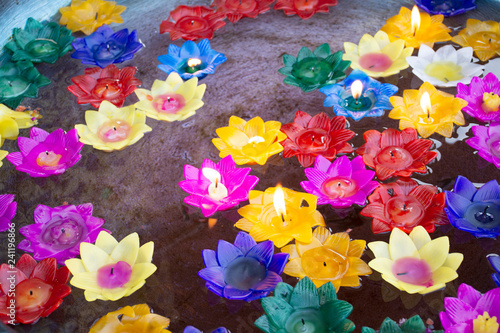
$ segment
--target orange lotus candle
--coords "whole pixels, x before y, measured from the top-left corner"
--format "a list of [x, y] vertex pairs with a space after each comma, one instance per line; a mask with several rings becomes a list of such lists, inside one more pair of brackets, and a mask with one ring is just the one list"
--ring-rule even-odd
[[391, 41], [399, 39], [404, 39], [406, 47], [410, 47], [419, 48], [422, 43], [432, 48], [435, 42], [442, 42], [450, 40], [452, 38], [449, 33], [451, 31], [443, 22], [444, 15], [436, 15], [431, 17], [428, 13], [420, 12], [415, 5], [411, 11], [407, 8], [403, 7], [400, 10], [399, 14], [388, 19], [385, 25], [380, 29], [388, 34]]
[[390, 101], [394, 108], [389, 114], [389, 118], [396, 119], [400, 119], [399, 129], [411, 128], [415, 128], [421, 137], [426, 138], [435, 133], [441, 134], [446, 137], [451, 137], [453, 129], [453, 124], [464, 125], [465, 121], [461, 109], [467, 105], [466, 101], [444, 92], [438, 90], [427, 81], [417, 90], [410, 89], [403, 92], [403, 97], [395, 96], [390, 97]]
[[452, 41], [464, 47], [472, 47], [476, 55], [481, 61], [485, 61], [497, 55], [500, 55], [500, 23], [493, 21], [482, 21], [474, 19], [468, 19], [467, 21], [466, 28], [460, 31], [459, 34], [453, 37]]

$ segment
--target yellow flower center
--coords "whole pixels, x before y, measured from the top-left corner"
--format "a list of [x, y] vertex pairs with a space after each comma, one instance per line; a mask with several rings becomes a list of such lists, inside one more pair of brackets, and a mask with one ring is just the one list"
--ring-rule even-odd
[[490, 93], [485, 92], [483, 95], [483, 99], [482, 108], [486, 113], [495, 112], [499, 111], [500, 103], [500, 96], [492, 92]]
[[488, 312], [485, 311], [482, 316], [480, 315], [475, 319], [473, 321], [473, 332], [476, 333], [497, 333], [499, 329], [499, 322], [498, 324], [497, 319], [495, 316], [491, 317], [489, 316]]
[[301, 258], [302, 266], [307, 276], [314, 279], [336, 280], [342, 278], [346, 273], [349, 267], [349, 264], [346, 257], [341, 255], [328, 246], [323, 246], [308, 250], [303, 253]]
[[470, 46], [475, 50], [495, 50], [500, 48], [500, 34], [492, 31], [481, 31], [474, 34], [470, 37], [469, 42]]
[[426, 74], [440, 81], [447, 83], [451, 81], [456, 81], [461, 79], [464, 77], [461, 71], [462, 67], [452, 62], [448, 61], [437, 61], [439, 62], [434, 62], [427, 65], [424, 71]]

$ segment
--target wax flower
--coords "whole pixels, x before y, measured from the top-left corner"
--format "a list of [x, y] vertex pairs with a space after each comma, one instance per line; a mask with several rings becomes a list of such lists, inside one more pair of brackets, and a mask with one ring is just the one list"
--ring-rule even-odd
[[443, 327], [446, 332], [458, 331], [463, 332], [491, 333], [498, 332], [499, 328], [500, 312], [500, 288], [493, 289], [483, 294], [463, 282], [458, 289], [456, 298], [448, 297], [444, 297], [444, 312], [440, 312], [439, 316]]
[[349, 234], [345, 232], [332, 234], [329, 230], [323, 227], [317, 227], [313, 233], [313, 239], [311, 243], [307, 244], [298, 241], [294, 244], [283, 247], [282, 252], [289, 254], [289, 262], [285, 265], [284, 273], [302, 279], [307, 276], [312, 280], [316, 287], [320, 287], [330, 281], [337, 292], [341, 286], [356, 287], [360, 286], [359, 275], [368, 275], [372, 273], [371, 269], [364, 261], [360, 259], [366, 247], [366, 241], [362, 240], [350, 240]]
[[239, 202], [248, 200], [249, 191], [254, 188], [259, 180], [256, 176], [249, 175], [251, 168], [237, 168], [230, 154], [219, 161], [217, 164], [206, 158], [199, 169], [190, 165], [184, 165], [184, 172], [185, 180], [179, 182], [179, 186], [190, 195], [183, 199], [185, 203], [201, 208], [202, 213], [206, 218], [212, 215], [217, 211], [226, 210], [239, 204]]
[[346, 318], [351, 314], [353, 309], [352, 305], [346, 301], [338, 300], [334, 286], [329, 282], [317, 288], [309, 278], [306, 277], [298, 282], [294, 287], [288, 284], [282, 282], [277, 285], [273, 296], [262, 299], [261, 303], [265, 313], [255, 321], [255, 325], [261, 330], [267, 333], [282, 332], [312, 332], [345, 333], [352, 332], [355, 328], [354, 322]]
[[420, 185], [415, 181], [411, 179], [398, 179], [395, 183], [380, 184], [373, 194], [368, 197], [370, 203], [361, 211], [361, 215], [373, 218], [372, 225], [373, 234], [377, 234], [390, 231], [396, 227], [409, 234], [416, 226], [423, 226], [427, 232], [431, 233], [435, 231], [435, 225], [443, 225], [448, 223], [447, 215], [444, 211], [445, 203], [445, 193], [438, 193], [437, 187], [430, 185]]
[[492, 254], [487, 257], [489, 262], [492, 267], [492, 268], [497, 272], [492, 274], [492, 278], [499, 287], [500, 287], [500, 256], [498, 255], [494, 255]]
[[145, 112], [146, 116], [154, 119], [166, 121], [182, 121], [194, 115], [198, 109], [204, 105], [202, 99], [206, 88], [206, 84], [197, 85], [199, 79], [194, 77], [184, 82], [180, 76], [176, 73], [172, 72], [165, 81], [155, 80], [151, 90], [141, 89], [134, 90], [139, 100], [135, 105], [136, 108]]
[[279, 142], [286, 140], [286, 135], [280, 131], [281, 123], [277, 121], [269, 121], [265, 122], [259, 117], [254, 117], [247, 122], [241, 118], [232, 115], [229, 120], [229, 126], [219, 128], [215, 131], [219, 137], [212, 139], [213, 144], [220, 150], [219, 156], [222, 158], [231, 155], [237, 165], [250, 164], [256, 164], [263, 165], [267, 162], [268, 158], [283, 151], [283, 147]]
[[316, 209], [317, 197], [307, 193], [298, 192], [285, 188], [275, 187], [266, 189], [264, 192], [251, 190], [249, 196], [249, 200], [250, 204], [238, 209], [238, 213], [243, 217], [234, 225], [238, 228], [248, 232], [257, 241], [271, 240], [279, 249], [294, 239], [306, 244], [312, 242], [312, 228], [316, 226], [324, 226], [325, 224], [323, 217]]
[[406, 59], [412, 68], [415, 75], [423, 81], [441, 87], [455, 87], [458, 83], [469, 84], [474, 76], [480, 76], [485, 66], [473, 63], [478, 60], [472, 57], [473, 51], [471, 47], [465, 47], [457, 50], [451, 45], [446, 45], [440, 48], [436, 51], [426, 45], [422, 45], [419, 50], [418, 56], [411, 56]]
[[214, 31], [221, 28], [226, 24], [224, 21], [225, 17], [224, 13], [215, 12], [213, 9], [203, 6], [196, 6], [192, 7], [183, 5], [180, 5], [172, 11], [167, 19], [161, 22], [160, 27], [160, 34], [169, 32], [171, 41], [181, 38], [188, 40], [195, 40], [201, 38], [205, 38], [212, 39]]
[[435, 42], [443, 42], [451, 40], [451, 37], [449, 33], [451, 31], [443, 22], [444, 15], [435, 15], [431, 17], [430, 15], [424, 12], [419, 12], [415, 6], [413, 11], [405, 7], [401, 7], [400, 12], [396, 15], [386, 20], [386, 24], [380, 29], [388, 34], [391, 41], [398, 39], [404, 40], [406, 47], [410, 47], [419, 48], [422, 43], [432, 48]]
[[96, 240], [95, 245], [85, 242], [80, 243], [80, 253], [81, 259], [68, 259], [65, 263], [73, 276], [70, 282], [73, 286], [85, 290], [84, 294], [87, 301], [93, 301], [97, 299], [114, 301], [130, 295], [142, 287], [145, 283], [145, 279], [152, 275], [156, 270], [156, 266], [151, 263], [155, 244], [151, 241], [139, 247], [139, 237], [137, 233], [131, 233], [119, 242], [106, 231], [101, 231]]
[[409, 47], [405, 48], [405, 42], [401, 39], [397, 39], [391, 42], [387, 33], [383, 31], [378, 31], [373, 37], [368, 34], [364, 34], [360, 40], [359, 45], [349, 42], [344, 43], [345, 54], [342, 59], [351, 61], [351, 68], [361, 70], [371, 77], [385, 77], [397, 74], [402, 70], [408, 68], [408, 64], [406, 58], [412, 54], [414, 47]]
[[62, 25], [67, 25], [67, 28], [74, 32], [81, 31], [86, 35], [90, 35], [99, 27], [105, 24], [116, 23], [123, 23], [123, 19], [120, 15], [126, 8], [125, 6], [117, 5], [115, 1], [93, 0], [72, 0], [71, 5], [67, 7], [60, 8], [59, 11], [62, 15], [59, 22]]
[[26, 225], [20, 228], [19, 232], [27, 238], [18, 243], [18, 248], [26, 252], [32, 252], [34, 259], [39, 260], [51, 257], [56, 259], [60, 265], [64, 265], [65, 260], [78, 256], [81, 242], [93, 243], [102, 229], [101, 227], [105, 221], [103, 219], [92, 216], [93, 206], [90, 202], [79, 206], [71, 205], [60, 206], [52, 208], [44, 205], [38, 205], [34, 212], [34, 218], [35, 224]]
[[98, 67], [88, 68], [85, 69], [85, 74], [71, 78], [73, 85], [67, 87], [68, 90], [77, 97], [77, 104], [83, 104], [90, 103], [93, 107], [98, 108], [103, 100], [107, 100], [117, 107], [123, 106], [126, 97], [133, 93], [137, 86], [143, 83], [134, 76], [138, 68], [130, 66], [120, 69], [113, 65], [109, 65], [103, 69]]
[[355, 68], [348, 77], [336, 84], [323, 87], [318, 90], [327, 96], [323, 104], [326, 107], [332, 107], [337, 116], [341, 116], [350, 117], [356, 121], [366, 117], [378, 117], [384, 115], [384, 110], [393, 108], [388, 99], [398, 91], [398, 87], [387, 83], [382, 84], [376, 80], [371, 78], [367, 74]]
[[350, 61], [342, 61], [342, 51], [331, 53], [330, 46], [326, 43], [319, 46], [313, 51], [306, 47], [302, 47], [296, 57], [288, 54], [283, 54], [283, 60], [285, 67], [279, 68], [278, 72], [286, 76], [284, 83], [294, 86], [300, 87], [305, 92], [309, 92], [330, 84], [333, 84], [346, 77], [345, 71], [350, 66]]
[[373, 251], [375, 258], [368, 263], [371, 268], [381, 273], [383, 279], [397, 288], [412, 294], [416, 293], [425, 294], [444, 288], [446, 283], [458, 278], [456, 271], [463, 260], [463, 255], [459, 253], [449, 253], [449, 240], [447, 236], [440, 237], [432, 240], [423, 226], [417, 226], [408, 235], [398, 228], [394, 228], [391, 233], [389, 243], [378, 241], [368, 243], [368, 247]]
[[121, 150], [128, 146], [133, 144], [143, 137], [146, 132], [153, 130], [145, 123], [146, 117], [144, 112], [136, 110], [135, 105], [119, 108], [107, 101], [102, 101], [98, 111], [87, 110], [85, 114], [86, 125], [80, 124], [75, 125], [75, 128], [78, 132], [82, 143], [94, 146], [97, 149], [109, 152], [116, 150]]
[[15, 196], [12, 194], [2, 194], [0, 197], [0, 232], [6, 231], [10, 229], [11, 223], [12, 218], [15, 216], [17, 208], [17, 204], [14, 200]]
[[[6, 263], [0, 265], [0, 320], [5, 324], [33, 324], [40, 318], [49, 316], [54, 311], [63, 303], [62, 299], [71, 293], [71, 289], [67, 284], [70, 277], [70, 271], [65, 267], [57, 268], [57, 264], [56, 259], [52, 258], [45, 259], [38, 263], [28, 254], [23, 254], [17, 261], [15, 267]], [[10, 308], [12, 304], [15, 304], [15, 319], [10, 317], [11, 312]], [[11, 292], [15, 289], [15, 293]]]
[[475, 0], [425, 0], [414, 0], [417, 6], [421, 9], [431, 14], [441, 14], [446, 17], [453, 16], [465, 13], [467, 11], [471, 10], [476, 9]]
[[367, 196], [378, 186], [378, 182], [373, 180], [375, 172], [370, 170], [366, 170], [365, 165], [361, 156], [355, 157], [351, 162], [347, 156], [341, 156], [331, 163], [324, 157], [318, 156], [315, 161], [314, 167], [305, 169], [305, 174], [309, 181], [302, 181], [301, 184], [305, 191], [318, 197], [318, 205], [330, 204], [333, 208], [341, 208], [350, 207], [354, 204], [362, 206], [366, 203]]
[[384, 319], [381, 325], [379, 331], [368, 327], [362, 327], [362, 333], [377, 333], [375, 332], [384, 333], [391, 333], [395, 332], [402, 333], [417, 333], [415, 332], [424, 333], [429, 333], [434, 331], [427, 328], [422, 320], [419, 315], [416, 315], [406, 320], [401, 324], [399, 324], [393, 320], [388, 317]]
[[32, 177], [47, 177], [64, 173], [69, 168], [76, 164], [81, 158], [80, 152], [83, 146], [78, 140], [78, 136], [75, 128], [66, 133], [61, 127], [49, 134], [49, 133], [39, 128], [33, 127], [30, 133], [30, 138], [22, 137], [18, 137], [18, 145], [21, 152], [13, 152], [7, 155], [7, 159], [16, 166], [16, 170], [27, 173]]
[[206, 267], [199, 271], [198, 275], [206, 281], [206, 287], [211, 291], [217, 295], [229, 299], [250, 301], [261, 298], [266, 296], [275, 289], [277, 283], [282, 281], [281, 275], [288, 258], [288, 254], [280, 253], [274, 255], [274, 245], [272, 241], [265, 241], [257, 244], [253, 238], [244, 232], [239, 232], [236, 237], [234, 245], [222, 240], [218, 241], [217, 251], [207, 249], [203, 250], [203, 259]]
[[214, 0], [210, 7], [214, 8], [217, 12], [225, 15], [231, 23], [235, 23], [244, 17], [256, 18], [260, 14], [264, 13], [270, 10], [270, 6], [275, 0], [244, 0], [240, 1], [230, 0]]
[[457, 92], [456, 97], [467, 101], [468, 103], [462, 110], [472, 116], [484, 122], [495, 121], [500, 121], [500, 81], [493, 73], [489, 73], [482, 78], [473, 77], [469, 86], [461, 83], [457, 84]]
[[14, 140], [18, 138], [19, 133], [19, 129], [23, 129], [32, 127], [35, 123], [36, 119], [34, 121], [28, 110], [27, 112], [10, 110], [11, 109], [4, 105], [0, 104], [0, 146], [4, 144], [5, 139]]
[[492, 122], [488, 127], [482, 126], [472, 126], [472, 130], [474, 134], [474, 137], [467, 139], [466, 142], [468, 145], [477, 150], [479, 156], [483, 158], [487, 161], [494, 164], [498, 168], [500, 168], [500, 122]]
[[482, 186], [478, 189], [466, 178], [462, 176], [458, 176], [454, 186], [453, 191], [445, 191], [447, 207], [445, 209], [451, 224], [456, 228], [470, 233], [476, 237], [496, 238], [500, 233], [500, 187], [497, 180], [492, 180]]
[[495, 56], [500, 54], [500, 23], [493, 21], [482, 21], [475, 19], [467, 19], [466, 28], [460, 31], [459, 34], [453, 37], [452, 41], [464, 47], [472, 47], [476, 56], [482, 61], [486, 61]]
[[404, 90], [403, 97], [395, 96], [389, 97], [394, 109], [389, 113], [388, 117], [392, 119], [400, 119], [399, 129], [415, 128], [421, 137], [426, 138], [435, 133], [439, 134], [446, 137], [451, 137], [453, 130], [453, 123], [460, 126], [465, 124], [465, 120], [461, 111], [468, 103], [464, 100], [457, 98], [450, 94], [438, 90], [430, 83], [424, 82], [418, 90], [412, 89]]
[[168, 74], [175, 72], [179, 74], [183, 80], [187, 80], [196, 77], [200, 80], [204, 78], [209, 74], [213, 74], [215, 72], [215, 68], [227, 60], [224, 54], [218, 52], [212, 49], [211, 48], [209, 40], [205, 38], [201, 40], [198, 44], [189, 40], [184, 42], [181, 48], [171, 43], [168, 47], [168, 54], [159, 56], [158, 60], [161, 64], [157, 67]]
[[143, 44], [138, 40], [137, 31], [133, 30], [129, 35], [128, 29], [123, 29], [115, 32], [107, 25], [102, 25], [92, 34], [83, 38], [76, 38], [72, 44], [75, 50], [71, 57], [76, 59], [80, 59], [83, 64], [88, 64], [98, 66], [103, 68], [114, 63], [120, 63], [133, 58], [134, 54], [142, 48]]
[[63, 27], [54, 22], [40, 22], [31, 17], [27, 19], [24, 29], [14, 28], [13, 31], [12, 40], [5, 45], [5, 48], [12, 52], [12, 61], [18, 61], [27, 60], [36, 63], [42, 62], [51, 63], [55, 63], [57, 59], [72, 49], [71, 43], [74, 38], [71, 34], [71, 31]]
[[385, 180], [393, 176], [410, 177], [413, 172], [422, 173], [426, 173], [427, 169], [426, 165], [437, 157], [437, 152], [429, 151], [432, 144], [432, 140], [418, 139], [416, 130], [412, 128], [407, 128], [401, 131], [388, 128], [381, 133], [376, 130], [371, 130], [367, 131], [363, 134], [366, 143], [357, 149], [356, 153], [363, 156], [364, 163], [375, 170], [377, 177], [381, 180]]
[[334, 6], [338, 4], [337, 0], [278, 0], [273, 8], [276, 10], [281, 10], [282, 8], [287, 16], [298, 15], [302, 19], [308, 19], [316, 13], [329, 13], [329, 6]]
[[314, 162], [316, 156], [322, 156], [331, 161], [339, 154], [353, 152], [352, 146], [347, 141], [354, 137], [355, 133], [346, 128], [346, 119], [341, 116], [337, 116], [330, 119], [327, 114], [322, 112], [312, 117], [308, 114], [301, 111], [297, 111], [295, 117], [294, 122], [282, 125], [280, 130], [288, 136], [281, 144], [283, 145], [283, 157], [288, 158], [296, 156], [300, 164], [304, 167], [310, 167]]
[[147, 304], [137, 304], [139, 305], [127, 306], [115, 311], [109, 313], [99, 319], [90, 329], [89, 333], [108, 333], [112, 332], [119, 333], [133, 332], [136, 333], [172, 333], [168, 330], [166, 330], [170, 323], [170, 319], [153, 313]]
[[[203, 331], [199, 330], [196, 328], [192, 326], [188, 326], [184, 329], [183, 333], [203, 333]], [[223, 327], [219, 327], [211, 332], [212, 333], [231, 333], [227, 329]]]

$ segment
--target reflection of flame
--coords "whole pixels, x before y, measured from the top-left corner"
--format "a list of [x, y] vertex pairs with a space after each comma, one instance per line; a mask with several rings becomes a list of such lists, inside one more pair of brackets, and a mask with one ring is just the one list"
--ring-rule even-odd
[[277, 215], [282, 217], [283, 219], [286, 215], [286, 213], [285, 200], [284, 193], [281, 185], [279, 184], [278, 184], [275, 191], [274, 195], [273, 202]]
[[412, 10], [411, 15], [411, 27], [412, 33], [416, 33], [420, 25], [420, 13], [417, 6], [415, 5]]
[[193, 67], [198, 66], [202, 63], [200, 59], [194, 58], [189, 58], [187, 62], [187, 64], [189, 67]]
[[211, 229], [216, 225], [217, 221], [217, 219], [213, 218], [209, 218], [208, 221], [208, 225], [209, 229]]
[[431, 104], [430, 96], [428, 92], [424, 92], [420, 100], [420, 105], [422, 109], [427, 116], [429, 116], [432, 105]]
[[357, 100], [361, 96], [363, 88], [363, 85], [361, 81], [360, 80], [356, 80], [352, 83], [351, 87], [351, 91], [353, 98]]

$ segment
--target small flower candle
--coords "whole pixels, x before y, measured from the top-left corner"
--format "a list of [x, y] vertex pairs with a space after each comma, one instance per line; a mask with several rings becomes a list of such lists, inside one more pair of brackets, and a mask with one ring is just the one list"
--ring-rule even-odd
[[329, 6], [334, 6], [338, 4], [337, 0], [278, 0], [273, 8], [276, 10], [284, 10], [285, 14], [289, 16], [292, 15], [298, 15], [302, 19], [308, 19], [316, 13], [329, 13]]
[[211, 7], [216, 9], [216, 11], [225, 14], [230, 22], [234, 23], [245, 17], [255, 18], [259, 15], [270, 10], [270, 6], [275, 0], [240, 0], [236, 1], [232, 0], [216, 0], [212, 2]]
[[464, 47], [472, 47], [477, 57], [482, 61], [486, 61], [495, 56], [500, 54], [500, 23], [495, 21], [482, 21], [475, 19], [467, 19], [466, 28], [460, 31], [457, 35], [452, 38], [452, 41]]
[[457, 83], [457, 92], [456, 97], [460, 98], [468, 102], [467, 106], [463, 107], [463, 111], [483, 122], [497, 121], [500, 120], [500, 81], [495, 74], [489, 73], [482, 78], [477, 77], [473, 77], [469, 85], [461, 83]]
[[466, 140], [466, 143], [473, 148], [477, 149], [479, 156], [483, 158], [487, 161], [494, 164], [498, 168], [500, 168], [500, 122], [492, 122], [488, 127], [484, 126], [472, 126], [472, 130], [475, 136]]

